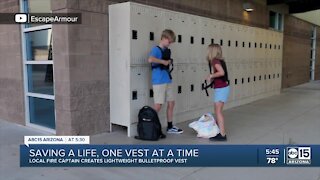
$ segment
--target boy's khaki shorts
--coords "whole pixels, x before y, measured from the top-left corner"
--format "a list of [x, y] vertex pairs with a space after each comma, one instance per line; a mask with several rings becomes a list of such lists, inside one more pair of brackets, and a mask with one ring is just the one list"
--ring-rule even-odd
[[163, 104], [167, 101], [173, 101], [175, 100], [173, 87], [172, 83], [168, 84], [153, 85], [154, 99], [154, 103], [157, 104]]

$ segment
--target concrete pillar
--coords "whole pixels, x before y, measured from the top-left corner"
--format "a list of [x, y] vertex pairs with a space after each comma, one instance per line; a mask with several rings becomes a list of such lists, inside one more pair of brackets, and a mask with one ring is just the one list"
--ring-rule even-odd
[[[1, 24], [0, 27], [0, 119], [6, 120], [20, 124], [25, 125], [24, 97], [23, 72], [22, 68], [23, 66], [22, 59], [21, 42], [20, 25], [16, 24]], [[0, 1], [0, 13], [15, 13], [20, 11], [19, 0], [6, 0], [4, 1]]]

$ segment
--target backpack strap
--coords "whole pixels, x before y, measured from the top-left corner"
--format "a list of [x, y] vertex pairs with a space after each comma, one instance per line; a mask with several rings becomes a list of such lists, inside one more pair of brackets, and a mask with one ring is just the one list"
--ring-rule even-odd
[[208, 61], [209, 71], [211, 75], [212, 73], [212, 68], [211, 61]]
[[230, 82], [228, 76], [228, 72], [226, 62], [224, 60], [220, 60], [221, 65], [225, 73], [226, 74], [222, 77], [224, 81], [226, 81], [229, 86]]
[[160, 51], [163, 52], [162, 48], [159, 46], [155, 46], [158, 48], [159, 48]]
[[[151, 64], [151, 68], [153, 69], [158, 68], [162, 68], [163, 65], [161, 64], [154, 64], [156, 65]], [[163, 55], [163, 51], [160, 46], [156, 46], [161, 52], [162, 56]]]
[[[209, 63], [209, 70], [210, 74], [214, 73], [214, 67], [212, 71], [212, 63], [211, 62], [213, 61], [209, 61], [208, 65]], [[212, 86], [214, 82], [213, 80], [212, 83], [211, 81], [207, 88], [212, 87]]]
[[[215, 81], [213, 81], [208, 84], [207, 80], [206, 79], [202, 85], [202, 90], [205, 90], [207, 96], [209, 96], [208, 89], [208, 88], [212, 87], [212, 86], [214, 82]], [[212, 68], [211, 61], [208, 61], [209, 71], [211, 75], [212, 73]]]

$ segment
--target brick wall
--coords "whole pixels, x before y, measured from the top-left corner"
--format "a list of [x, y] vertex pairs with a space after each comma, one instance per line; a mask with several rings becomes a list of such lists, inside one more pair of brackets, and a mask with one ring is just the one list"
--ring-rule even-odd
[[81, 1], [72, 0], [64, 1], [59, 0], [57, 1], [52, 1], [52, 8], [54, 12], [82, 13], [82, 24], [76, 25], [53, 25], [53, 46], [55, 86], [55, 97], [57, 134], [95, 134], [108, 131], [109, 107], [108, 54], [108, 26], [107, 3], [101, 0], [97, 1], [79, 0]]
[[285, 16], [284, 25], [283, 61], [282, 70], [283, 68], [282, 83], [282, 88], [286, 88], [304, 83], [309, 82], [310, 78], [310, 69], [311, 49], [311, 45], [312, 25], [309, 23], [292, 16]]
[[[6, 120], [20, 124], [25, 124], [24, 97], [23, 93], [24, 91], [23, 82], [22, 59], [21, 44], [20, 27], [19, 25], [9, 25], [1, 24], [0, 27], [0, 119]], [[0, 13], [15, 13], [20, 11], [19, 4], [19, 0], [4, 0], [0, 2]]]

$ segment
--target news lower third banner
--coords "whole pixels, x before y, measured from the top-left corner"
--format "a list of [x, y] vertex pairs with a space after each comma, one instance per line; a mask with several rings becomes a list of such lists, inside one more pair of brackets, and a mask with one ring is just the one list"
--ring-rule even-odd
[[20, 145], [20, 166], [23, 167], [320, 167], [320, 145], [97, 145], [87, 144], [83, 138], [77, 140], [73, 140], [71, 144], [43, 144], [30, 144]]

